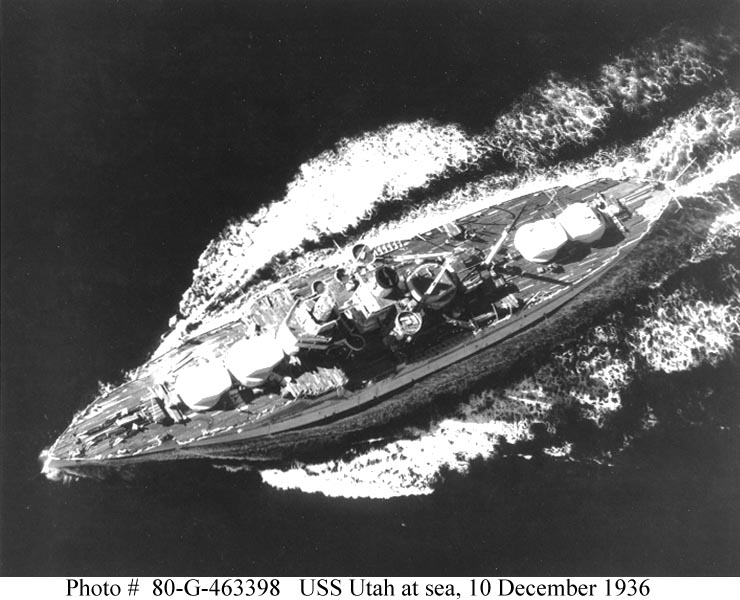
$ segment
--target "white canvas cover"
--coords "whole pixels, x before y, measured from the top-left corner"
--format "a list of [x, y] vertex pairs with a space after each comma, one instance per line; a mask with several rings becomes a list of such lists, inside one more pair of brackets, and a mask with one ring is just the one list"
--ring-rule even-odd
[[227, 368], [236, 379], [243, 385], [251, 387], [262, 384], [274, 367], [283, 359], [284, 355], [281, 345], [273, 336], [258, 336], [241, 340], [235, 344], [227, 351], [224, 361]]
[[570, 239], [576, 241], [586, 243], [593, 243], [599, 240], [603, 235], [606, 228], [605, 222], [599, 216], [595, 211], [584, 203], [579, 202], [567, 206], [557, 218], [558, 222], [566, 232]]
[[228, 371], [222, 363], [215, 361], [210, 361], [183, 368], [179, 373], [174, 385], [174, 391], [192, 411], [208, 411], [217, 404], [219, 399], [232, 385], [232, 381]]
[[544, 219], [535, 222], [524, 224], [517, 229], [514, 238], [514, 244], [518, 252], [528, 261], [538, 263], [545, 263], [553, 259], [560, 248], [569, 240], [565, 231], [556, 219]]

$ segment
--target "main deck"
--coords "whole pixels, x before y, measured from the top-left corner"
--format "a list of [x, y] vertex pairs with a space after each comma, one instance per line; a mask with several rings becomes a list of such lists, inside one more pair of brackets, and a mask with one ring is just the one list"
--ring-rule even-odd
[[[531, 194], [466, 215], [453, 223], [394, 243], [374, 248], [375, 264], [399, 264], [408, 257], [453, 254], [462, 250], [483, 254], [502, 239], [501, 253], [508, 259], [498, 276], [519, 302], [515, 310], [487, 309], [486, 319], [439, 319], [399, 353], [383, 342], [381, 335], [368, 334], [362, 348], [346, 348], [338, 354], [320, 351], [303, 353], [316, 370], [338, 366], [347, 375], [345, 383], [321, 394], [290, 397], [268, 390], [257, 394], [234, 385], [213, 410], [188, 414], [172, 423], [149, 422], [133, 427], [113, 427], [144, 407], [154, 410], [161, 393], [161, 381], [203, 357], [222, 358], [235, 343], [254, 334], [255, 327], [263, 331], [275, 331], [297, 300], [315, 295], [317, 280], [331, 284], [335, 269], [321, 266], [284, 280], [255, 300], [243, 318], [183, 342], [181, 346], [141, 366], [134, 379], [104, 395], [75, 416], [71, 424], [50, 449], [49, 466], [60, 469], [82, 467], [89, 464], [123, 464], [153, 459], [184, 450], [249, 440], [331, 421], [385, 399], [438, 371], [532, 327], [572, 300], [645, 236], [667, 203], [667, 194], [653, 184], [635, 180], [619, 181], [600, 179], [576, 188], [560, 188]], [[518, 226], [546, 217], [575, 202], [590, 201], [597, 196], [619, 200], [627, 212], [594, 246], [578, 245], [557, 257], [557, 267], [540, 267], [521, 258], [505, 234], [515, 215], [521, 215]]]

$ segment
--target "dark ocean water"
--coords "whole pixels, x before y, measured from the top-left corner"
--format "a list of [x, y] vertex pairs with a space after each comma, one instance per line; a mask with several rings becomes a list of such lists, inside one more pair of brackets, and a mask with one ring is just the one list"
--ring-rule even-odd
[[[236, 1], [65, 2], [9, 0], [3, 6], [2, 135], [2, 450], [0, 570], [4, 575], [121, 574], [330, 574], [455, 575], [478, 574], [740, 574], [740, 438], [736, 429], [668, 420], [634, 446], [611, 468], [592, 463], [512, 458], [475, 463], [468, 475], [450, 474], [431, 497], [352, 501], [272, 489], [255, 474], [217, 470], [205, 464], [174, 465], [148, 470], [134, 479], [62, 485], [42, 477], [37, 456], [95, 394], [98, 381], [111, 381], [141, 362], [153, 348], [190, 281], [199, 254], [228, 222], [280, 197], [301, 165], [340, 140], [393, 123], [422, 118], [458, 124], [474, 135], [548, 73], [587, 78], [614, 54], [628, 52], [672, 24], [700, 33], [739, 15], [737, 2], [507, 1], [310, 2]], [[632, 393], [655, 394], [656, 389], [692, 390], [715, 397], [720, 417], [737, 426], [738, 363], [734, 361], [711, 370], [699, 370], [683, 381], [656, 382]], [[663, 115], [652, 114], [611, 132], [614, 144], [656, 127]], [[688, 107], [696, 100], [693, 92], [661, 108], [666, 113]], [[737, 88], [737, 73], [726, 84]]]

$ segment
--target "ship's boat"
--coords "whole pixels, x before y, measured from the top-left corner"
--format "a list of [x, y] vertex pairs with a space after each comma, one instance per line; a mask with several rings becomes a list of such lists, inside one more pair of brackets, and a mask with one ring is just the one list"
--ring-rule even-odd
[[377, 424], [384, 412], [375, 410], [460, 365], [534, 330], [593, 286], [649, 233], [668, 203], [669, 193], [654, 182], [600, 179], [575, 188], [564, 187], [530, 194], [472, 213], [411, 238], [376, 245], [365, 241], [355, 244], [343, 265], [319, 266], [288, 277], [253, 294], [239, 319], [181, 341], [181, 345], [144, 363], [127, 382], [98, 398], [77, 415], [46, 453], [44, 471], [50, 476], [80, 476], [148, 461], [198, 457], [255, 461], [289, 457], [296, 440], [306, 436], [320, 440], [322, 432], [361, 427], [361, 416], [374, 411], [381, 417], [366, 422]]

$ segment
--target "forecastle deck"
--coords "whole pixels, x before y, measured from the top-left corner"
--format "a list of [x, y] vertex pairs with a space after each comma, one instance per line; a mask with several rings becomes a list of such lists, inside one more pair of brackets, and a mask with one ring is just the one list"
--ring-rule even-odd
[[[381, 264], [411, 272], [431, 257], [440, 267], [427, 278], [427, 292], [421, 291], [422, 302], [444, 269], [451, 269], [452, 256], [485, 256], [495, 244], [502, 243], [491, 265], [495, 286], [465, 271], [456, 284], [465, 303], [462, 310], [423, 310], [426, 325], [409, 343], [388, 343], [389, 327], [371, 320], [388, 306], [379, 301], [345, 336], [362, 336], [362, 342], [344, 343], [341, 336], [326, 336], [318, 323], [317, 334], [309, 337], [294, 318], [296, 304], [317, 300], [317, 281], [333, 287], [337, 327], [343, 326], [342, 313], [357, 309], [353, 294], [342, 292], [334, 269], [317, 268], [280, 282], [254, 300], [243, 318], [186, 341], [181, 346], [142, 366], [134, 379], [95, 401], [77, 416], [51, 449], [48, 467], [78, 472], [88, 465], [117, 465], [157, 459], [216, 446], [228, 447], [246, 441], [325, 423], [375, 404], [445, 368], [536, 326], [566, 305], [637, 244], [650, 229], [667, 203], [668, 193], [642, 181], [597, 180], [583, 186], [535, 193], [462, 217], [450, 225], [374, 250], [367, 266], [356, 255], [349, 266], [358, 286]], [[162, 404], [162, 383], [195, 360], [223, 358], [234, 343], [258, 333], [274, 335], [287, 323], [292, 323], [292, 333], [299, 342], [316, 338], [318, 346], [298, 349], [300, 366], [286, 364], [287, 371], [316, 374], [319, 393], [294, 396], [269, 385], [254, 390], [235, 384], [212, 411], [187, 413], [158, 423], [156, 407]], [[597, 199], [619, 200], [624, 209], [598, 244], [573, 246], [556, 258], [557, 267], [539, 267], [520, 257], [505, 230], [519, 214], [518, 227], [556, 213], [569, 204]], [[321, 393], [321, 375], [333, 380], [328, 368], [340, 370], [347, 378]], [[134, 417], [144, 411], [148, 419]], [[471, 261], [458, 267], [468, 269]]]

